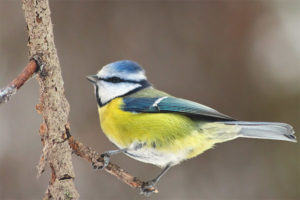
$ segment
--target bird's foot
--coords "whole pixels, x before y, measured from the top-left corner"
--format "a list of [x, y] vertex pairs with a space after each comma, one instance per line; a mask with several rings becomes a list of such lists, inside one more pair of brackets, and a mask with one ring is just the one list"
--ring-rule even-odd
[[101, 157], [97, 159], [97, 161], [92, 163], [93, 168], [96, 169], [101, 169], [101, 170], [107, 167], [109, 163], [110, 159], [110, 155], [108, 153], [104, 153], [99, 156]]
[[151, 196], [153, 193], [157, 193], [158, 192], [156, 187], [155, 186], [155, 185], [157, 182], [153, 180], [145, 182], [144, 182], [140, 190], [140, 194], [141, 194], [147, 197]]

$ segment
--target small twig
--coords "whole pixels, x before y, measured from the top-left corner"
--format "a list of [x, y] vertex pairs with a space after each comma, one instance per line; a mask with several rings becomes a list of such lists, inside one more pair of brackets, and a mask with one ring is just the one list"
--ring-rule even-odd
[[16, 94], [17, 90], [29, 79], [37, 72], [42, 64], [40, 59], [38, 55], [37, 55], [33, 57], [24, 69], [22, 73], [16, 78], [7, 86], [1, 89], [0, 90], [0, 104], [4, 102], [7, 102], [12, 95]]
[[[72, 135], [69, 139], [69, 144], [75, 154], [80, 157], [90, 162], [99, 166], [103, 166], [103, 159], [100, 155], [100, 154], [96, 152], [89, 147], [87, 147], [83, 144], [80, 142], [76, 140], [75, 140]], [[115, 176], [120, 180], [128, 185], [133, 188], [141, 188], [144, 184], [144, 182], [135, 177], [119, 167], [118, 165], [111, 163], [110, 162], [106, 168], [104, 168], [106, 172], [110, 173], [111, 175]], [[159, 192], [158, 191], [155, 187], [149, 189], [149, 191], [151, 191], [155, 193]]]

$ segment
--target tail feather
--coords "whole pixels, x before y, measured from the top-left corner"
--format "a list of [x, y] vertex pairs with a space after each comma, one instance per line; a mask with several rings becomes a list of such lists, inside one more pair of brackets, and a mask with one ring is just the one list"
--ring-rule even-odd
[[232, 125], [237, 125], [241, 127], [238, 137], [253, 138], [264, 139], [281, 140], [293, 142], [297, 142], [296, 137], [294, 134], [295, 133], [292, 126], [288, 124], [284, 123], [274, 122], [256, 122], [236, 121], [227, 121], [229, 122], [225, 122], [225, 124]]

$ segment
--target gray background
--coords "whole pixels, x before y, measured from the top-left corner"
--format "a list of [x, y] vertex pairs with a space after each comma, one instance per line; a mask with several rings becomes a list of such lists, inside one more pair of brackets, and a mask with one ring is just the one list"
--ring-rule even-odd
[[[65, 83], [65, 93], [71, 105], [70, 121], [72, 135], [99, 152], [115, 148], [106, 138], [100, 130], [96, 104], [92, 86], [85, 80], [85, 75], [96, 73], [102, 66], [110, 62], [122, 59], [132, 59], [143, 65], [151, 82], [158, 88], [180, 97], [196, 101], [210, 106], [237, 119], [259, 121], [280, 121], [290, 123], [299, 133], [300, 103], [300, 3], [296, 1], [195, 1], [191, 2], [177, 1], [164, 2], [154, 1], [50, 1], [55, 38]], [[285, 142], [244, 139], [237, 140], [221, 144], [199, 156], [171, 169], [159, 184], [159, 192], [150, 199], [212, 199], [263, 200], [274, 199], [293, 200], [300, 199], [300, 181], [299, 144]], [[46, 189], [50, 173], [45, 173], [40, 179], [36, 178], [36, 168], [42, 148], [38, 131], [41, 118], [35, 111], [35, 106], [38, 102], [39, 89], [37, 82], [33, 79], [28, 83], [7, 103], [0, 107], [0, 200], [23, 199], [41, 199]], [[20, 0], [0, 0], [0, 87], [5, 86], [22, 70], [28, 59], [27, 34]], [[146, 199], [136, 190], [132, 189], [108, 174], [92, 170], [90, 164], [73, 155], [76, 177], [76, 185], [82, 199]], [[145, 180], [152, 178], [160, 171], [157, 167], [141, 163], [122, 155], [113, 157], [113, 161], [135, 175]]]

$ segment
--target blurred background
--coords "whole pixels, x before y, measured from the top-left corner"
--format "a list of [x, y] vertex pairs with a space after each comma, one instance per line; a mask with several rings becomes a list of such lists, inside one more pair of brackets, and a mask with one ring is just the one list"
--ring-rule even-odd
[[[168, 2], [150, 1], [54, 1], [50, 2], [55, 39], [65, 84], [65, 93], [71, 107], [70, 119], [72, 135], [82, 142], [100, 152], [116, 148], [106, 138], [100, 130], [96, 103], [91, 84], [86, 80], [85, 75], [94, 74], [104, 65], [110, 62], [122, 59], [129, 59], [139, 62], [145, 69], [149, 79], [157, 88], [167, 91], [173, 95], [203, 103], [237, 119], [257, 121], [279, 121], [289, 123], [296, 129], [296, 134], [300, 139], [300, 1], [294, 1], [172, 1]], [[199, 156], [171, 169], [158, 184], [159, 192], [150, 199], [192, 199], [253, 200], [300, 200], [300, 145], [286, 142], [261, 140], [238, 139], [233, 141], [221, 144]], [[42, 199], [50, 178], [48, 172], [38, 179], [36, 167], [40, 156], [42, 147], [38, 131], [41, 118], [35, 111], [35, 106], [39, 101], [39, 88], [36, 80], [31, 80], [10, 101], [0, 107], [0, 200], [23, 200]], [[5, 86], [21, 71], [28, 61], [27, 32], [20, 0], [0, 0], [0, 87]], [[89, 163], [73, 155], [76, 178], [75, 182], [82, 199], [146, 199], [136, 190], [130, 188], [107, 173], [93, 170]], [[113, 157], [112, 161], [118, 164], [128, 171], [144, 180], [152, 179], [161, 170], [157, 167], [141, 163], [122, 155]]]

